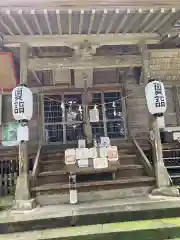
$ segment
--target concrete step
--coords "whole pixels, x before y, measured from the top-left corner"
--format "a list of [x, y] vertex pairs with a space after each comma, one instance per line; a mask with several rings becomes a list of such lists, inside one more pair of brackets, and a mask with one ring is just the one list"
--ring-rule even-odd
[[[67, 205], [51, 206], [34, 209], [26, 214], [24, 211], [10, 211], [2, 213], [0, 217], [0, 239], [7, 240], [18, 239], [16, 240], [29, 239], [64, 239], [71, 237], [78, 237], [78, 239], [83, 239], [88, 235], [94, 239], [99, 239], [100, 236], [110, 239], [114, 239], [115, 235], [119, 239], [169, 239], [177, 237], [180, 237], [180, 219], [175, 217], [179, 217], [180, 204], [179, 200], [162, 200], [164, 199], [151, 200], [148, 198], [144, 198], [144, 200], [139, 200], [142, 198], [135, 198], [130, 201], [130, 199], [119, 200], [115, 201], [93, 202], [86, 204], [79, 204], [75, 206]], [[102, 227], [103, 232], [99, 231], [99, 227]]]
[[[180, 220], [178, 217], [173, 219], [157, 219], [149, 221], [150, 220], [139, 221], [135, 221], [120, 223], [97, 225], [76, 227], [60, 228], [49, 229], [33, 231], [28, 231], [19, 233], [5, 234], [0, 236], [3, 240], [10, 240], [14, 239], [19, 240], [27, 239], [40, 240], [38, 239], [45, 240], [50, 240], [54, 239], [58, 240], [63, 239], [80, 239], [78, 240], [89, 239], [98, 240], [102, 238], [112, 240], [116, 237], [116, 239], [120, 239], [137, 240], [142, 239], [146, 240], [151, 239], [180, 240], [180, 228], [179, 224]], [[171, 223], [178, 225], [176, 228], [171, 226]]]

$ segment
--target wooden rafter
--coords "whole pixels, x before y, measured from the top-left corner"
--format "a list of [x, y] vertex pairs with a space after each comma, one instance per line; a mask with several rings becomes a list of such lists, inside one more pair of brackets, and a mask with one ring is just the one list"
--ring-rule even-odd
[[100, 22], [97, 30], [97, 34], [101, 34], [100, 33], [102, 29], [103, 24], [107, 13], [107, 9], [104, 9]]
[[23, 34], [19, 26], [16, 22], [16, 21], [12, 15], [11, 16], [11, 11], [10, 10], [6, 10], [8, 11], [6, 12], [8, 17], [13, 25], [14, 25], [15, 29], [17, 30], [20, 35], [24, 35]]
[[92, 28], [94, 23], [95, 15], [95, 11], [96, 13], [95, 9], [92, 9], [91, 13], [89, 26], [88, 30], [88, 34], [91, 34]]
[[36, 14], [35, 9], [32, 9], [31, 12], [32, 15], [35, 22], [35, 23], [40, 35], [43, 35], [43, 33], [38, 20]]
[[27, 29], [30, 35], [33, 35], [33, 32], [27, 21], [24, 16], [23, 13], [22, 9], [19, 9], [18, 13], [20, 17], [22, 22], [23, 22]]
[[80, 18], [79, 27], [78, 34], [81, 34], [82, 33], [82, 29], [84, 17], [84, 10], [81, 10], [80, 13]]
[[150, 9], [149, 14], [147, 14], [140, 24], [139, 27], [138, 25], [136, 31], [140, 32], [144, 26], [148, 21], [149, 19], [152, 15], [154, 11], [154, 9]]
[[139, 9], [138, 12], [135, 12], [133, 17], [131, 21], [127, 26], [128, 27], [125, 27], [124, 33], [128, 33], [132, 28], [133, 30], [133, 25], [134, 27], [136, 23], [137, 24], [138, 19], [141, 17], [142, 9]]
[[128, 18], [128, 16], [130, 13], [130, 9], [127, 9], [127, 12], [125, 12], [123, 18], [120, 23], [117, 29], [116, 30], [116, 34], [118, 34], [121, 29], [125, 24]]
[[68, 23], [69, 35], [71, 35], [72, 31], [72, 11], [70, 8], [68, 11]]
[[169, 13], [165, 15], [163, 19], [158, 23], [152, 31], [153, 32], [158, 31], [160, 28], [161, 27], [170, 19], [175, 12], [175, 8], [172, 8], [170, 12], [169, 10]]
[[48, 13], [47, 9], [44, 9], [44, 15], [46, 23], [48, 28], [49, 34], [53, 35], [52, 34], [52, 31], [51, 26], [48, 15]]
[[5, 23], [4, 22], [2, 18], [0, 18], [0, 22], [5, 29], [7, 30], [10, 35], [14, 35], [14, 33], [13, 33], [11, 28]]
[[118, 18], [119, 14], [119, 9], [116, 9], [109, 24], [107, 27], [106, 32], [106, 34], [108, 34], [112, 28], [113, 25], [117, 18]]
[[159, 21], [159, 20], [165, 12], [164, 7], [163, 9], [162, 7], [160, 12], [158, 11], [155, 17], [153, 17], [155, 18], [151, 20], [153, 21], [148, 22], [148, 24], [144, 26], [144, 27], [141, 32], [143, 33], [149, 31], [149, 29], [150, 29], [154, 26], [157, 21]]
[[60, 10], [58, 9], [56, 9], [56, 16], [57, 20], [58, 30], [59, 34], [62, 35], [62, 29], [60, 15]]

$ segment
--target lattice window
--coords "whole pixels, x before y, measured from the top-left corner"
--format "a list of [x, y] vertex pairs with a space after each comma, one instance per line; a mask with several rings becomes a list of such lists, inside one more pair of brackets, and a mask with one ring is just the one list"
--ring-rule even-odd
[[62, 115], [61, 100], [61, 96], [46, 96], [44, 99], [44, 119], [45, 123], [58, 123], [62, 122]]
[[[77, 139], [84, 138], [83, 123], [84, 119], [83, 114], [80, 113], [79, 107], [83, 110], [83, 94], [73, 94], [65, 95], [67, 94], [60, 96], [48, 96], [44, 98], [44, 110], [45, 132], [45, 137], [46, 141], [53, 142], [70, 142], [77, 141]], [[100, 121], [96, 123], [91, 123], [93, 137], [108, 136], [111, 138], [120, 138], [125, 136], [123, 115], [122, 96], [120, 92], [107, 92], [103, 93], [100, 92], [96, 93], [91, 93], [91, 101], [88, 102], [89, 106], [89, 110], [93, 108], [96, 104], [99, 111], [100, 117]]]

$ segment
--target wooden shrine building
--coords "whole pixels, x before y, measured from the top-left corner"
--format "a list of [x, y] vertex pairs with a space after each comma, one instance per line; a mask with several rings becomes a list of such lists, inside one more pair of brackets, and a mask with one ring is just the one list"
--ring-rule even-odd
[[[165, 133], [180, 130], [180, 6], [179, 1], [166, 1], [158, 0], [127, 1], [106, 0], [102, 2], [89, 0], [85, 1], [65, 1], [61, 0], [53, 1], [46, 0], [36, 1], [8, 0], [0, 3], [0, 22], [1, 52], [10, 54], [14, 67], [10, 74], [5, 57], [0, 58], [2, 63], [0, 67], [2, 96], [1, 129], [2, 135], [1, 162], [18, 163], [18, 149], [15, 145], [16, 139], [16, 124], [13, 119], [11, 108], [11, 89], [19, 82], [27, 84], [34, 94], [34, 110], [33, 119], [29, 122], [30, 134], [30, 140], [27, 147], [28, 151], [28, 161], [31, 165], [29, 173], [31, 177], [29, 192], [41, 205], [69, 202], [69, 172], [76, 175], [78, 194], [78, 200], [83, 202], [102, 199], [121, 198], [148, 195], [156, 186], [155, 168], [153, 164], [153, 153], [157, 150], [151, 145], [150, 136], [151, 127], [149, 115], [146, 104], [144, 88], [150, 76], [163, 82], [165, 86], [168, 106], [165, 116]], [[96, 105], [100, 114], [100, 121], [91, 124], [93, 137], [110, 137], [111, 144], [119, 146], [119, 164], [110, 166], [105, 170], [94, 170], [92, 166], [81, 169], [74, 165], [69, 168], [64, 164], [64, 152], [66, 148], [76, 147], [78, 139], [86, 137], [82, 124], [87, 120], [86, 110], [93, 109]], [[178, 185], [180, 177], [178, 170], [180, 149], [177, 141], [170, 139], [163, 144], [163, 157], [173, 184]], [[6, 194], [15, 182], [6, 184]], [[2, 178], [6, 175], [4, 166], [1, 171]], [[20, 189], [28, 188], [21, 182]], [[78, 117], [82, 111], [83, 118]], [[25, 199], [31, 198], [26, 194]], [[172, 170], [176, 165], [176, 172]], [[23, 200], [22, 195], [18, 200]], [[16, 163], [15, 172], [18, 168]]]

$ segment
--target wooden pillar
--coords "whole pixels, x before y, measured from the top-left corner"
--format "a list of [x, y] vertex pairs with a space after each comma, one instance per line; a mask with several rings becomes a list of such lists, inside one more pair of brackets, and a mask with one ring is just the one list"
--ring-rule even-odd
[[140, 79], [140, 84], [147, 84], [148, 82], [148, 80], [150, 76], [149, 58], [149, 54], [147, 46], [148, 45], [144, 42], [140, 42], [139, 44], [140, 54], [141, 52], [142, 66], [142, 71]]
[[39, 110], [40, 120], [39, 118], [40, 122], [38, 123], [39, 131], [39, 142], [40, 144], [44, 144], [46, 142], [45, 135], [45, 131], [44, 116], [44, 94], [41, 92], [39, 96]]
[[[83, 100], [84, 112], [84, 116], [83, 123], [84, 121], [83, 127], [85, 136], [86, 136], [88, 146], [90, 144], [91, 144], [93, 139], [92, 138], [92, 128], [90, 122], [89, 114], [88, 103], [88, 94], [87, 90], [88, 84], [87, 82], [88, 80], [86, 76], [84, 76], [84, 89]], [[85, 72], [84, 74], [86, 75]]]
[[[19, 176], [17, 180], [16, 186], [15, 197], [15, 203], [14, 208], [23, 209], [31, 209], [33, 205], [33, 201], [30, 200], [29, 183], [28, 164], [28, 159], [27, 142], [23, 141], [19, 143]], [[27, 84], [27, 76], [28, 68], [27, 70], [28, 58], [28, 45], [25, 43], [21, 43], [20, 46], [20, 83], [25, 84]]]
[[178, 127], [180, 124], [180, 103], [179, 98], [178, 87], [177, 86], [173, 86], [172, 88], [173, 94], [173, 98], [175, 107], [177, 122]]
[[[170, 188], [170, 180], [168, 175], [167, 170], [164, 165], [161, 140], [157, 117], [153, 117], [149, 115], [149, 123], [150, 129], [152, 129], [151, 133], [152, 139], [153, 160], [156, 179], [156, 185], [157, 189], [153, 190], [152, 194], [163, 195], [167, 195], [171, 196], [178, 195], [178, 191], [175, 190], [175, 191]], [[145, 85], [147, 84], [150, 77], [150, 76], [149, 55], [147, 45], [143, 42], [141, 42], [139, 46], [140, 48], [142, 59], [142, 69], [141, 82]]]

